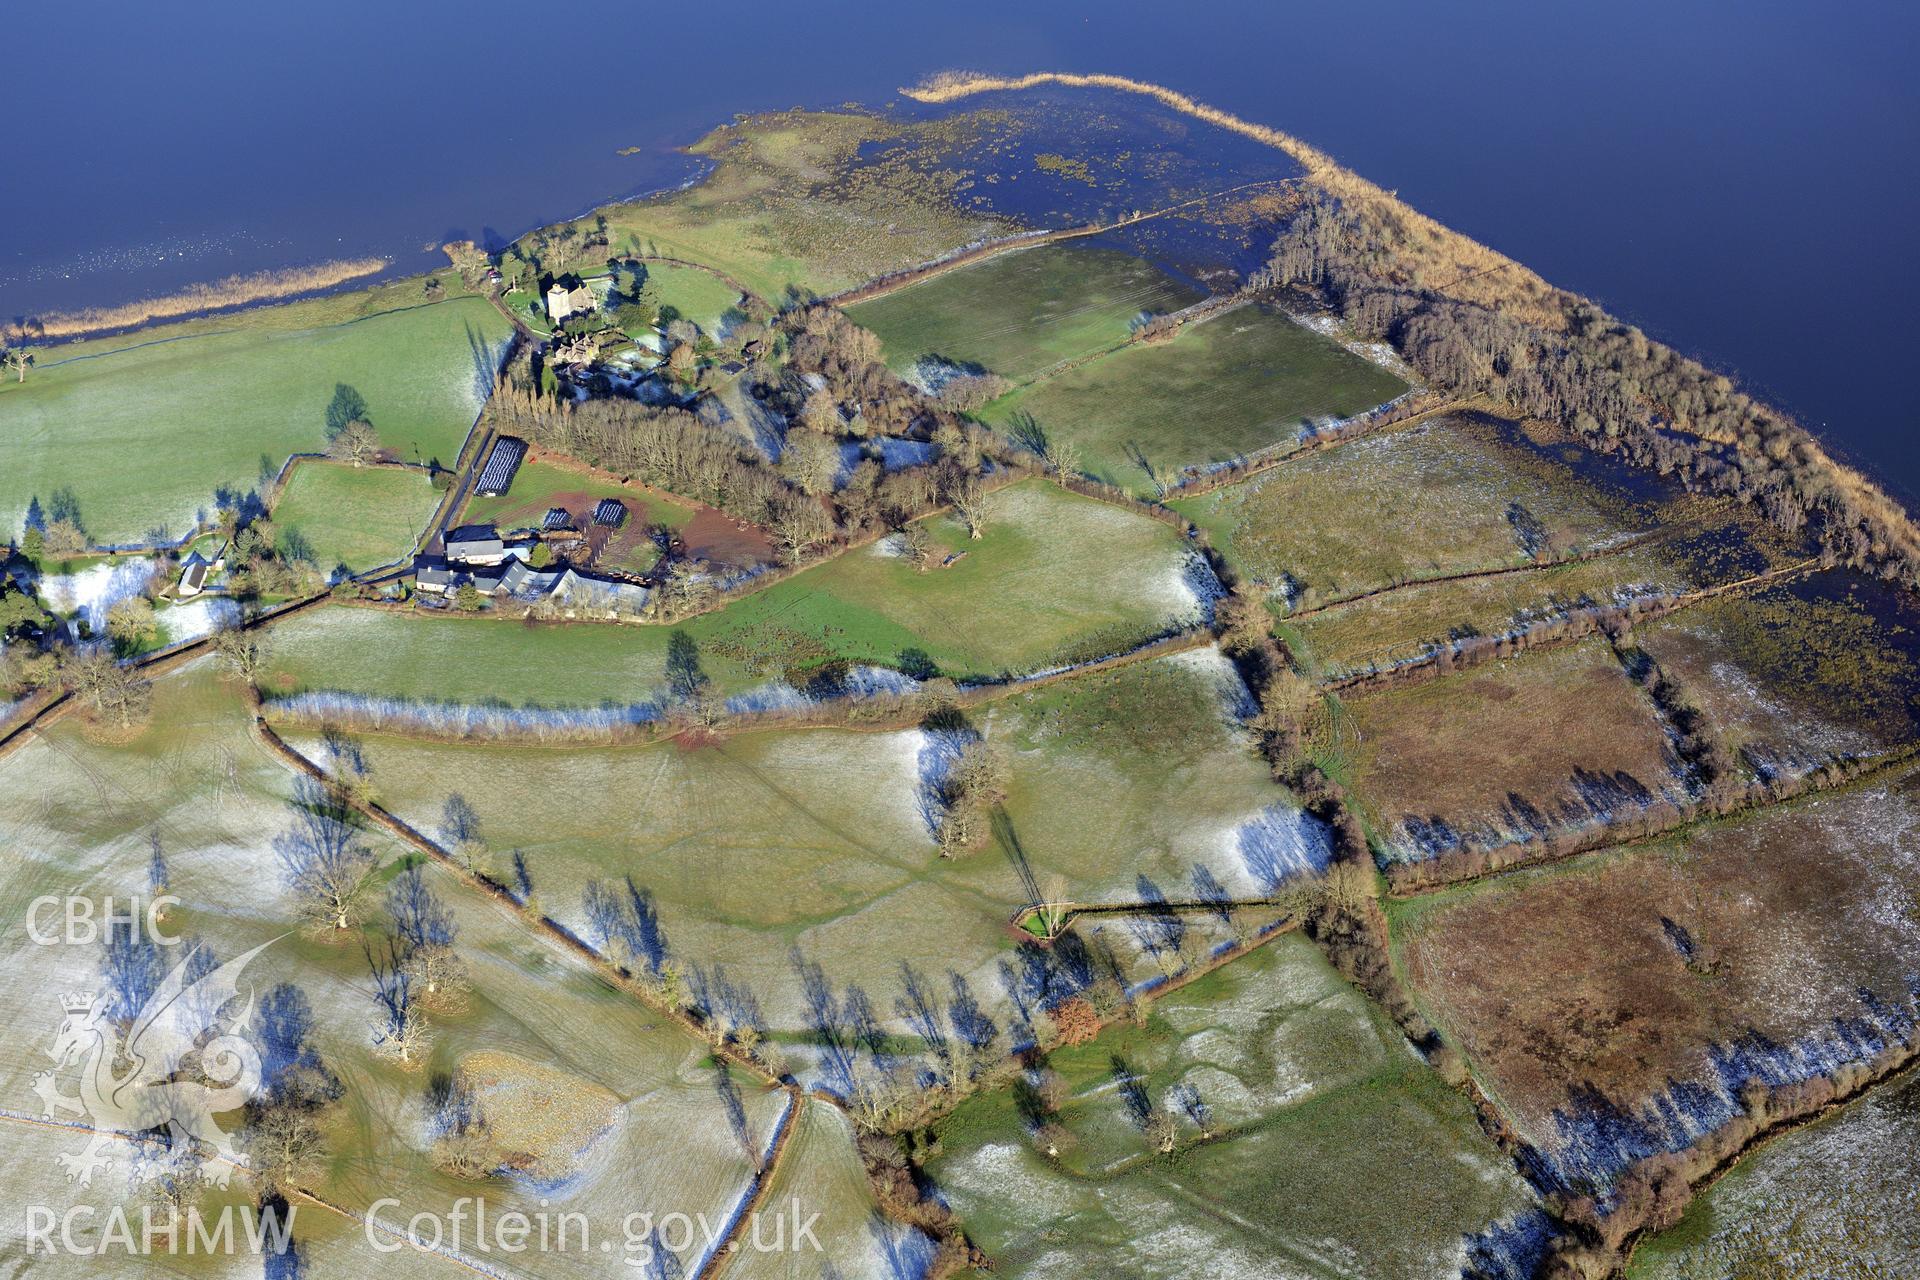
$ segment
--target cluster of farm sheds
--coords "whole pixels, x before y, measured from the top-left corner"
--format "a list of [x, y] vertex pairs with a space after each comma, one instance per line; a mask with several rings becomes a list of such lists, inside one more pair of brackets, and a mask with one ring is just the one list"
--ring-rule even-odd
[[[548, 510], [539, 528], [502, 533], [491, 524], [470, 524], [447, 531], [443, 539], [443, 554], [423, 553], [415, 557], [412, 569], [417, 592], [443, 597], [469, 585], [483, 595], [532, 602], [549, 599], [565, 607], [637, 613], [649, 597], [649, 589], [644, 582], [592, 573], [564, 562], [541, 567], [532, 562], [536, 547], [565, 549], [580, 544], [584, 536], [571, 513], [561, 506]], [[498, 437], [474, 486], [477, 497], [502, 496], [508, 491], [526, 453], [525, 442], [513, 436]], [[618, 499], [606, 498], [596, 504], [589, 522], [597, 527], [618, 528], [629, 516], [625, 504]]]

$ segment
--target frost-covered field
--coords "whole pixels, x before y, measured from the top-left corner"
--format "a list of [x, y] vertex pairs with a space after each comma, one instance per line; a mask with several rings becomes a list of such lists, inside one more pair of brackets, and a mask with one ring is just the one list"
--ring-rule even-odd
[[[1287, 934], [1230, 966], [1156, 1002], [1142, 1027], [1119, 1023], [1085, 1046], [1055, 1051], [1018, 1089], [973, 1099], [937, 1128], [940, 1147], [929, 1169], [973, 1238], [1012, 1274], [1054, 1277], [1188, 1277], [1203, 1258], [1205, 1275], [1233, 1277], [1425, 1277], [1457, 1274], [1472, 1241], [1491, 1226], [1527, 1214], [1533, 1200], [1507, 1161], [1481, 1134], [1464, 1099], [1442, 1087], [1363, 998], [1333, 973], [1305, 939]], [[1173, 1114], [1174, 1152], [1159, 1155], [1144, 1132], [1161, 1110]]]
[[1746, 1082], [1793, 1083], [1867, 1059], [1893, 1043], [1912, 1043], [1920, 1006], [1920, 801], [1912, 772], [1696, 830], [1689, 837], [1501, 878], [1396, 912], [1397, 945], [1424, 1008], [1467, 1056], [1518, 1132], [1540, 1151], [1542, 1181], [1574, 1187], [1603, 1186], [1628, 1160], [1685, 1145], [1740, 1112]]
[[[735, 1280], [909, 1280], [922, 1274], [932, 1254], [932, 1242], [918, 1232], [886, 1220], [876, 1212], [847, 1115], [830, 1104], [816, 1100], [805, 1103], [783, 1163], [759, 1212], [759, 1248], [751, 1231], [743, 1237], [741, 1250], [724, 1273]], [[794, 1223], [812, 1220], [811, 1238], [820, 1244], [817, 1252], [794, 1233]], [[782, 1221], [787, 1239], [798, 1246], [789, 1252], [778, 1249]]]
[[[581, 961], [435, 866], [426, 869], [430, 886], [452, 912], [474, 988], [465, 1009], [434, 1015], [429, 1063], [406, 1071], [373, 1053], [370, 985], [359, 943], [294, 933], [291, 905], [272, 850], [273, 839], [290, 827], [292, 773], [246, 733], [245, 705], [202, 662], [158, 684], [153, 728], [125, 747], [93, 742], [74, 719], [0, 761], [0, 842], [10, 854], [0, 881], [0, 913], [22, 923], [35, 897], [145, 898], [152, 839], [157, 836], [170, 870], [166, 886], [181, 899], [165, 928], [206, 942], [223, 961], [266, 943], [244, 975], [258, 995], [289, 981], [303, 992], [312, 1025], [305, 1038], [347, 1089], [325, 1122], [333, 1152], [315, 1189], [353, 1210], [393, 1196], [381, 1218], [403, 1223], [413, 1211], [449, 1212], [460, 1196], [484, 1195], [493, 1209], [536, 1211], [542, 1202], [581, 1212], [613, 1241], [627, 1212], [684, 1210], [720, 1221], [746, 1191], [757, 1149], [770, 1141], [784, 1097], [742, 1081], [738, 1129], [701, 1045], [603, 984]], [[562, 1182], [537, 1186], [500, 1177], [470, 1182], [444, 1173], [430, 1160], [429, 1080], [481, 1051], [515, 1055], [617, 1099], [612, 1125], [567, 1159], [578, 1171]], [[33, 1080], [60, 1025], [62, 992], [104, 989], [99, 944], [37, 945], [21, 927], [7, 931], [0, 1014], [17, 1032], [0, 1045], [0, 1112], [38, 1116]], [[604, 1256], [554, 1257], [542, 1274], [601, 1274]], [[388, 870], [400, 852], [391, 842], [368, 835]], [[38, 1164], [16, 1175], [42, 1184]]]
[[1920, 1275], [1920, 1077], [1882, 1087], [1823, 1123], [1774, 1139], [1698, 1198], [1677, 1227], [1640, 1245], [1628, 1274], [1635, 1280], [1700, 1280], [1735, 1275], [1756, 1280], [1881, 1280], [1888, 1277]]
[[105, 635], [108, 611], [117, 603], [143, 594], [153, 576], [154, 562], [150, 557], [130, 556], [98, 561], [72, 573], [46, 575], [36, 584], [42, 599], [52, 612], [84, 622], [92, 635]]
[[[545, 912], [597, 946], [604, 941], [585, 900], [590, 880], [640, 894], [656, 917], [652, 959], [676, 961], [719, 1002], [734, 1001], [779, 1037], [804, 1039], [819, 1018], [806, 967], [817, 964], [838, 995], [859, 989], [888, 1023], [909, 962], [950, 998], [957, 977], [1011, 1036], [1014, 994], [1035, 978], [1008, 925], [1038, 894], [1094, 903], [1252, 899], [1325, 865], [1325, 834], [1272, 786], [1237, 722], [1246, 694], [1220, 659], [1183, 653], [991, 703], [964, 732], [808, 730], [748, 732], [692, 751], [677, 744], [587, 748], [452, 745], [370, 734], [360, 743], [384, 803], [425, 831], [439, 830], [446, 800], [456, 792], [478, 812], [480, 831], [498, 875], [520, 854]], [[964, 741], [980, 736], [1007, 764], [1006, 812], [980, 850], [949, 861], [938, 857], [939, 781]], [[1145, 981], [1162, 975], [1124, 926], [1114, 933], [1122, 960]], [[317, 732], [288, 732], [303, 752], [324, 750]]]

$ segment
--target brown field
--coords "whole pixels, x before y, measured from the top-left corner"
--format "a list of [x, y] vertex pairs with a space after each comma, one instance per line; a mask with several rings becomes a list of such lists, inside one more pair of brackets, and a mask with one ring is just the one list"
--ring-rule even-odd
[[1872, 581], [1832, 571], [1809, 581], [1774, 588], [1753, 596], [1721, 598], [1640, 629], [1639, 642], [1706, 717], [1714, 732], [1762, 779], [1800, 776], [1830, 762], [1874, 756], [1912, 744], [1920, 733], [1920, 668], [1915, 652], [1920, 616], [1911, 604]]
[[1683, 801], [1687, 792], [1664, 727], [1646, 694], [1629, 681], [1607, 642], [1592, 639], [1561, 649], [1542, 651], [1408, 687], [1351, 699], [1339, 743], [1350, 761], [1355, 796], [1392, 862], [1414, 861], [1459, 849], [1510, 847], [1579, 830], [1616, 817], [1634, 816], [1663, 801]]
[[700, 507], [680, 532], [685, 554], [690, 559], [707, 561], [715, 567], [741, 569], [774, 563], [777, 557], [771, 538], [759, 526], [744, 525], [716, 508]]
[[1471, 1061], [1477, 1076], [1528, 1141], [1551, 1149], [1559, 1138], [1554, 1113], [1588, 1090], [1633, 1110], [1678, 1082], [1704, 1082], [1718, 1092], [1710, 1051], [1720, 1048], [1737, 1094], [1742, 1037], [1756, 1031], [1773, 1042], [1778, 1070], [1788, 1079], [1866, 1056], [1832, 1043], [1834, 1020], [1862, 1016], [1861, 990], [1871, 991], [1891, 1009], [1910, 1008], [1920, 930], [1920, 773], [1909, 773], [1700, 829], [1687, 838], [1601, 854], [1558, 867], [1524, 872], [1395, 907], [1401, 964], [1425, 1010]]

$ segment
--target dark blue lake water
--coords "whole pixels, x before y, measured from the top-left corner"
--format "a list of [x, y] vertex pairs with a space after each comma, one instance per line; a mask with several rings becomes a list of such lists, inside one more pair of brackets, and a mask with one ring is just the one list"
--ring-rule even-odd
[[1207, 5], [980, 0], [963, 8], [862, 0], [789, 4], [541, 6], [497, 0], [263, 5], [254, 0], [199, 0], [188, 6], [98, 0], [12, 6], [4, 39], [11, 126], [0, 159], [0, 316], [127, 300], [228, 273], [375, 253], [413, 269], [434, 263], [428, 247], [455, 236], [501, 236], [680, 179], [686, 162], [672, 151], [738, 110], [890, 100], [894, 89], [936, 69], [1109, 71], [1158, 82], [1304, 137], [1433, 214], [1749, 382], [1909, 495], [1920, 491], [1907, 370], [1920, 337], [1920, 169], [1919, 8], [1876, 0], [1844, 7], [1758, 0], [1560, 6], [1507, 0], [1453, 6], [1406, 0], [1340, 6], [1252, 0]]

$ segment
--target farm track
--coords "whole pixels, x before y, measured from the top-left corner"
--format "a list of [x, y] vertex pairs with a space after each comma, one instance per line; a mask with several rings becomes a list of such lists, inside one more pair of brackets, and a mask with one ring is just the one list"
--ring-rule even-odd
[[796, 1083], [785, 1086], [789, 1101], [772, 1147], [755, 1175], [751, 1190], [739, 1207], [727, 1233], [717, 1241], [707, 1259], [689, 1280], [708, 1280], [724, 1271], [728, 1263], [738, 1251], [738, 1242], [772, 1191], [783, 1160], [789, 1150], [794, 1133], [800, 1127], [805, 1107], [809, 1105], [810, 1095]]

